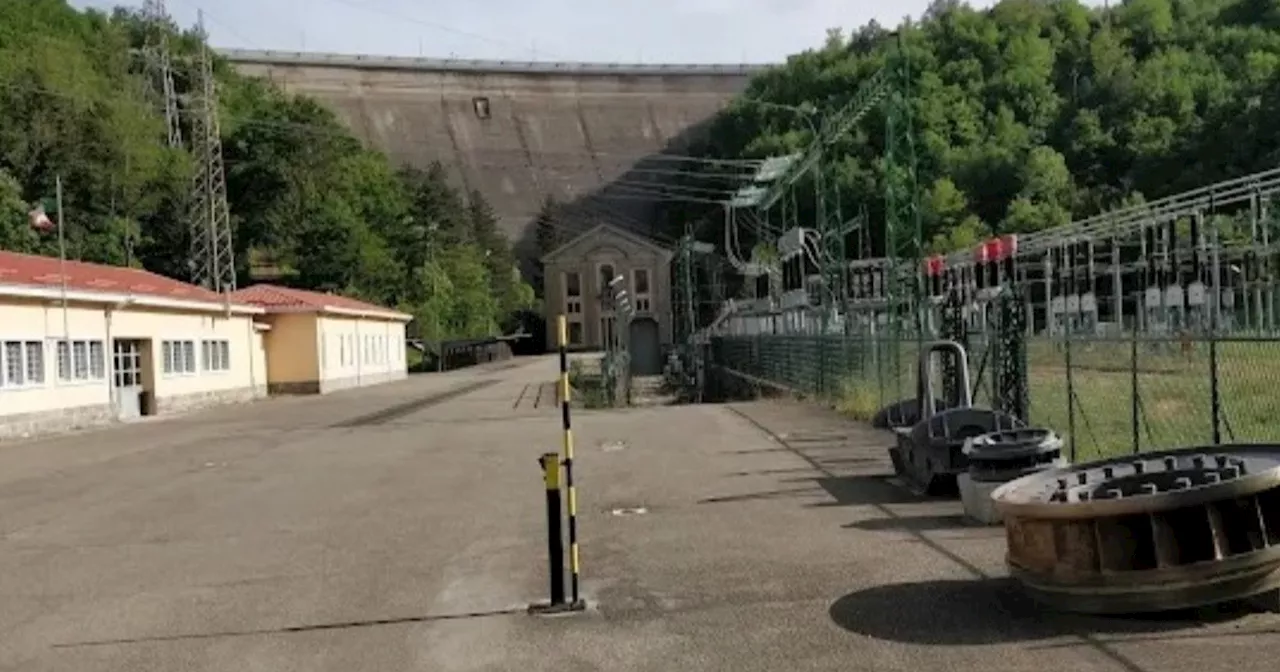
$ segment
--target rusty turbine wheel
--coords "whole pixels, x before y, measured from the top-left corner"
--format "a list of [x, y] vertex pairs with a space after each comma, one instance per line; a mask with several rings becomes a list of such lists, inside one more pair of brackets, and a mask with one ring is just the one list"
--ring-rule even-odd
[[1249, 597], [1280, 588], [1280, 444], [1199, 447], [1113, 459], [1035, 473], [1003, 485], [991, 494], [1006, 526], [1009, 570], [1038, 600], [1063, 610], [1093, 613], [1142, 613], [1194, 607]]

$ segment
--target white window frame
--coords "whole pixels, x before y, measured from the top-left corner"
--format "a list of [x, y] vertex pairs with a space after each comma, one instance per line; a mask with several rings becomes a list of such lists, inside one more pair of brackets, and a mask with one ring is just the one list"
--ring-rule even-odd
[[[13, 391], [45, 388], [50, 382], [49, 361], [44, 339], [36, 337], [21, 337], [7, 336], [0, 338], [0, 391]], [[11, 343], [17, 345], [17, 360], [19, 383], [14, 383], [10, 374], [10, 359], [9, 347]], [[39, 380], [32, 381], [32, 352], [39, 354], [41, 367]]]
[[[41, 344], [45, 362], [45, 381], [56, 387], [71, 387], [101, 383], [107, 381], [108, 365], [106, 358], [105, 341], [101, 339], [46, 337]], [[76, 355], [77, 350], [83, 352], [83, 375], [76, 375], [80, 373]], [[66, 359], [62, 361], [64, 348]]]
[[208, 373], [217, 374], [225, 374], [231, 371], [229, 340], [225, 339], [202, 339], [201, 344], [201, 370]]
[[187, 338], [172, 338], [163, 340], [161, 345], [162, 375], [167, 378], [179, 378], [197, 376], [200, 370], [199, 354], [196, 347], [197, 339]]

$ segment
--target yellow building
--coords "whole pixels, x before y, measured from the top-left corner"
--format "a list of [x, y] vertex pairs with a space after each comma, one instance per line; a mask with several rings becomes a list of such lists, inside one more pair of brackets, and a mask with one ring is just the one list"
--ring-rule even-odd
[[263, 319], [270, 327], [264, 339], [267, 356], [267, 377], [271, 394], [314, 394], [405, 379], [407, 374], [405, 329], [413, 316], [344, 297], [270, 285], [260, 283], [231, 294], [232, 302], [258, 306], [267, 312]]
[[253, 319], [265, 312], [261, 307], [239, 303], [198, 287], [143, 271], [19, 254], [0, 250], [0, 440], [256, 398], [266, 394], [268, 380], [262, 329]]

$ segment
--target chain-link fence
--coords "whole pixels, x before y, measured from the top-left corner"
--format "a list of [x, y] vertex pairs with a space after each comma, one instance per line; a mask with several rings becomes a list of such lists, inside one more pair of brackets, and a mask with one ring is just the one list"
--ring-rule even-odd
[[[1026, 369], [1030, 424], [1052, 428], [1065, 437], [1073, 460], [1084, 461], [1117, 454], [1234, 441], [1264, 441], [1280, 432], [1280, 337], [1160, 338], [1143, 337], [1031, 338], [1026, 342]], [[916, 394], [918, 344], [852, 336], [798, 336], [762, 335], [721, 337], [713, 340], [709, 358], [716, 375], [756, 379], [823, 399], [855, 418], [867, 420], [880, 408]], [[974, 405], [990, 406], [993, 400], [993, 364], [987, 338], [981, 334], [969, 336], [969, 364]]]

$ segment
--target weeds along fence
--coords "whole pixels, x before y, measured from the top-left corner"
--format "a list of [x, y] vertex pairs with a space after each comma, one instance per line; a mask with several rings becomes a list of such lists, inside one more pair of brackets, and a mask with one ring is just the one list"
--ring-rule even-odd
[[[1218, 338], [1092, 337], [1035, 337], [1027, 340], [1025, 369], [1030, 402], [1029, 423], [1049, 427], [1065, 436], [1073, 462], [1123, 454], [1214, 443], [1274, 440], [1280, 432], [1280, 337], [1223, 336]], [[767, 383], [824, 400], [854, 418], [867, 420], [884, 405], [916, 395], [917, 344], [913, 341], [895, 344], [883, 339], [849, 336], [760, 335], [713, 338], [708, 356], [714, 373], [760, 384]], [[992, 364], [984, 335], [969, 338], [969, 362], [975, 405], [992, 404]]]

